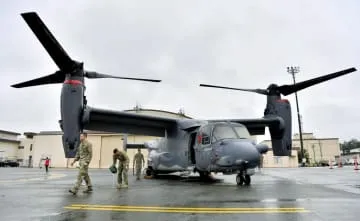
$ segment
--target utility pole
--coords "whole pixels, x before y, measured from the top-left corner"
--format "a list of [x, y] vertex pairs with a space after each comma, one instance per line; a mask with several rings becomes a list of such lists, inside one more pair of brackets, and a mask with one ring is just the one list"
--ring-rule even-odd
[[[300, 115], [298, 101], [297, 92], [295, 92], [296, 104], [297, 108], [298, 122], [299, 129], [300, 141], [301, 152], [302, 164], [304, 167], [304, 160], [303, 162], [304, 156], [303, 142], [302, 135], [302, 131]], [[287, 67], [287, 72], [292, 75], [293, 79], [294, 86], [296, 84], [295, 75], [297, 73], [301, 70], [300, 69], [299, 67], [294, 67], [290, 66], [292, 67]]]

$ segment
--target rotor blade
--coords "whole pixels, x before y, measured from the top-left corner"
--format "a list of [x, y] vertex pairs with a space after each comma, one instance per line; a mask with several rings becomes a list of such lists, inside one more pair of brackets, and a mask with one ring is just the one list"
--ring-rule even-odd
[[341, 71], [326, 75], [322, 76], [312, 79], [297, 83], [294, 85], [284, 85], [279, 87], [279, 92], [285, 96], [290, 94], [301, 90], [314, 85], [317, 84], [330, 80], [334, 78], [339, 77], [343, 75], [348, 74], [358, 70], [355, 68], [350, 68]]
[[11, 87], [18, 88], [28, 87], [41, 85], [50, 84], [60, 83], [64, 82], [65, 78], [65, 74], [62, 73], [64, 72], [58, 71], [53, 74], [38, 78], [24, 82], [12, 85], [11, 86]]
[[84, 76], [90, 79], [107, 78], [123, 79], [132, 80], [146, 81], [155, 82], [161, 82], [161, 80], [145, 79], [140, 78], [136, 78], [120, 77], [111, 75], [96, 73], [98, 72], [86, 71]]
[[22, 13], [21, 15], [25, 21], [31, 29], [53, 60], [59, 68], [61, 70], [65, 72], [70, 71], [72, 67], [75, 63], [69, 56], [59, 43], [52, 34], [43, 22], [36, 12], [28, 12], [26, 13]]
[[261, 89], [247, 89], [235, 88], [227, 87], [212, 85], [205, 84], [201, 84], [198, 86], [206, 87], [210, 87], [217, 88], [226, 89], [237, 90], [241, 91], [254, 92], [260, 94], [266, 95], [268, 94], [267, 90]]

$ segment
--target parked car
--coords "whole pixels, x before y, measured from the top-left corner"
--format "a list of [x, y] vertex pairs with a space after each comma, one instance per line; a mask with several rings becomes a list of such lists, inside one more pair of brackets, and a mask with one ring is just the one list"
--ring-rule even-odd
[[4, 160], [6, 161], [1, 161], [0, 163], [0, 167], [19, 167], [19, 163], [17, 161], [9, 160]]

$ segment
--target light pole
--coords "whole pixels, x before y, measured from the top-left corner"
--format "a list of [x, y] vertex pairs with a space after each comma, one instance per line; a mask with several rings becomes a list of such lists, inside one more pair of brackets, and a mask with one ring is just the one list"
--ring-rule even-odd
[[[295, 92], [296, 103], [297, 109], [298, 121], [299, 131], [300, 139], [301, 155], [302, 161], [303, 163], [304, 156], [303, 143], [302, 134], [301, 121], [300, 117], [298, 101], [297, 92]], [[294, 86], [296, 82], [295, 79], [295, 74], [299, 72], [300, 70], [300, 68], [298, 67], [294, 67], [290, 66], [292, 67], [287, 67], [287, 72], [292, 75], [293, 79], [293, 80]]]

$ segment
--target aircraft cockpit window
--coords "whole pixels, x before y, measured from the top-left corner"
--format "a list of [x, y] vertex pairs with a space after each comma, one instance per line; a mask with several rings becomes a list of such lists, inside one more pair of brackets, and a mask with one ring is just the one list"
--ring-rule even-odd
[[250, 139], [251, 137], [251, 136], [247, 128], [243, 126], [234, 126], [234, 128], [240, 139]]
[[225, 125], [219, 125], [215, 127], [213, 132], [212, 141], [214, 142], [225, 139], [237, 139], [238, 137], [236, 133], [235, 132], [232, 127]]

